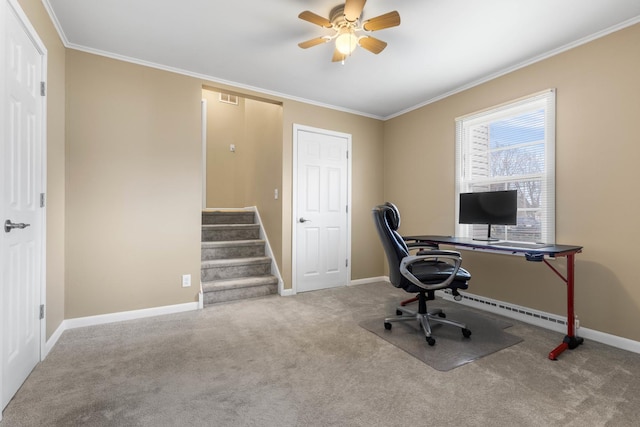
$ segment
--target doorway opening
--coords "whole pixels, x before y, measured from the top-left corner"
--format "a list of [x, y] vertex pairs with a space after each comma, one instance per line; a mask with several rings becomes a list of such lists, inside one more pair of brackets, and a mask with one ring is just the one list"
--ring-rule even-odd
[[[273, 259], [272, 270], [279, 277], [277, 266], [282, 264], [282, 217], [283, 213], [281, 192], [283, 176], [283, 107], [281, 103], [263, 99], [254, 98], [209, 87], [203, 87], [202, 94], [203, 198], [203, 211], [240, 210], [255, 210], [267, 245], [267, 255]], [[283, 283], [280, 278], [278, 288], [282, 292]]]

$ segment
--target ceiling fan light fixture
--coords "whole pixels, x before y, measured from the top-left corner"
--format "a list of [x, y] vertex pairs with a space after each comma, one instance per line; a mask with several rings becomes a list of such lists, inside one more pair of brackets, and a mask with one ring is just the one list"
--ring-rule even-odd
[[358, 41], [358, 37], [356, 36], [353, 28], [344, 28], [340, 30], [340, 34], [336, 37], [335, 41], [336, 49], [344, 55], [350, 55], [355, 49], [357, 45]]
[[360, 21], [366, 0], [344, 0], [344, 4], [340, 4], [331, 9], [328, 19], [309, 11], [303, 11], [297, 16], [301, 19], [324, 28], [329, 28], [334, 31], [333, 35], [319, 37], [299, 43], [299, 47], [305, 49], [330, 41], [335, 41], [335, 46], [332, 61], [344, 63], [345, 59], [359, 46], [372, 53], [378, 54], [388, 46], [386, 42], [367, 35], [357, 36], [362, 31], [371, 32], [400, 25], [400, 17], [397, 11], [391, 12], [366, 20], [361, 25]]

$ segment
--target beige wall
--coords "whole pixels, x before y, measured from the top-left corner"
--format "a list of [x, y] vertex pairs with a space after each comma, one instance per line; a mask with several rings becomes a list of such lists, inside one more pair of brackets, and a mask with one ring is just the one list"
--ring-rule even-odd
[[[66, 211], [67, 271], [65, 318], [72, 318], [197, 301], [200, 272], [200, 229], [202, 160], [201, 137], [201, 84], [195, 79], [69, 49], [67, 53], [67, 207]], [[191, 288], [181, 288], [182, 274], [192, 274]]]
[[[385, 197], [397, 203], [403, 215], [402, 234], [417, 233], [450, 234], [454, 232], [454, 118], [548, 88], [557, 88], [556, 193], [557, 243], [584, 245], [584, 252], [577, 256], [576, 279], [576, 310], [582, 326], [640, 341], [640, 289], [637, 285], [634, 257], [637, 234], [634, 224], [640, 213], [640, 201], [628, 184], [637, 181], [635, 174], [640, 155], [635, 127], [640, 115], [640, 80], [637, 73], [640, 68], [640, 25], [635, 25], [399, 117], [385, 122]], [[544, 264], [528, 263], [518, 257], [463, 252], [464, 264], [473, 274], [469, 292], [566, 316], [565, 286]], [[562, 272], [566, 271], [562, 260], [554, 263]], [[405, 170], [422, 170], [421, 174], [407, 174]]]
[[[246, 173], [252, 152], [251, 147], [245, 141], [245, 98], [238, 98], [238, 105], [221, 103], [218, 99], [219, 93], [209, 90], [203, 90], [203, 97], [207, 102], [207, 183], [206, 187], [207, 195], [207, 207], [214, 208], [241, 208], [247, 206], [245, 190]], [[235, 152], [230, 152], [230, 143], [237, 147]]]
[[65, 49], [41, 2], [37, 0], [20, 0], [19, 3], [47, 49], [47, 127], [46, 136], [47, 149], [46, 228], [46, 311], [47, 339], [51, 336], [64, 320], [65, 276]]
[[247, 206], [257, 206], [276, 262], [279, 267], [282, 263], [282, 198], [280, 194], [275, 200], [275, 188], [280, 193], [282, 189], [282, 138], [283, 109], [281, 104], [269, 103], [251, 99], [245, 99], [246, 120], [245, 124], [247, 145], [250, 149], [252, 161], [246, 172], [248, 179], [245, 189], [248, 199]]
[[[196, 284], [199, 271], [199, 216], [201, 201], [200, 101], [204, 82], [191, 78], [76, 51], [67, 51], [67, 262], [66, 317], [71, 318], [188, 302], [195, 299], [196, 287], [180, 288], [180, 274], [191, 273]], [[245, 103], [246, 116], [254, 118], [244, 122], [247, 162], [254, 165], [242, 182], [245, 204], [258, 206], [287, 287], [291, 288], [291, 179], [292, 125], [298, 123], [353, 134], [353, 246], [352, 275], [354, 279], [382, 275], [383, 265], [369, 215], [371, 207], [382, 200], [383, 178], [379, 167], [382, 163], [382, 121], [299, 103], [274, 99], [274, 103], [283, 102], [284, 107], [248, 99]], [[264, 144], [259, 136], [265, 132], [279, 134], [279, 141]], [[280, 189], [281, 199], [273, 199], [274, 188]]]

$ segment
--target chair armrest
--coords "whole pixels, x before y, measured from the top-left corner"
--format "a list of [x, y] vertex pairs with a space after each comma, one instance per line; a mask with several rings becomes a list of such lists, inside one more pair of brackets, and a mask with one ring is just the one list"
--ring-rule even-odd
[[408, 248], [413, 249], [413, 248], [432, 249], [436, 250], [439, 249], [439, 248], [438, 244], [426, 243], [428, 242], [412, 241], [414, 242], [405, 241], [406, 244]]
[[[435, 290], [448, 287], [454, 280], [458, 272], [462, 262], [461, 254], [455, 251], [439, 250], [433, 250], [427, 255], [408, 256], [402, 259], [399, 268], [402, 275], [413, 284], [425, 290]], [[436, 261], [443, 259], [448, 259], [454, 261], [453, 269], [450, 275], [442, 282], [438, 284], [426, 284], [421, 282], [416, 276], [412, 274], [408, 267], [415, 263], [430, 260]]]
[[407, 246], [407, 249], [411, 252], [415, 251], [413, 255], [424, 255], [429, 253], [435, 250], [439, 250], [439, 246], [437, 244], [433, 244], [424, 242], [414, 241], [416, 242], [405, 242]]

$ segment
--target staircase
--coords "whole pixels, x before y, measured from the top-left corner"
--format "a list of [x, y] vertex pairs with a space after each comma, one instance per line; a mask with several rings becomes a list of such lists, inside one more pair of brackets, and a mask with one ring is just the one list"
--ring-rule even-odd
[[272, 274], [272, 259], [265, 255], [265, 240], [260, 238], [260, 225], [255, 220], [255, 211], [202, 211], [201, 281], [203, 294], [203, 302], [205, 306], [221, 302], [264, 296], [277, 293], [278, 285], [278, 278]]

